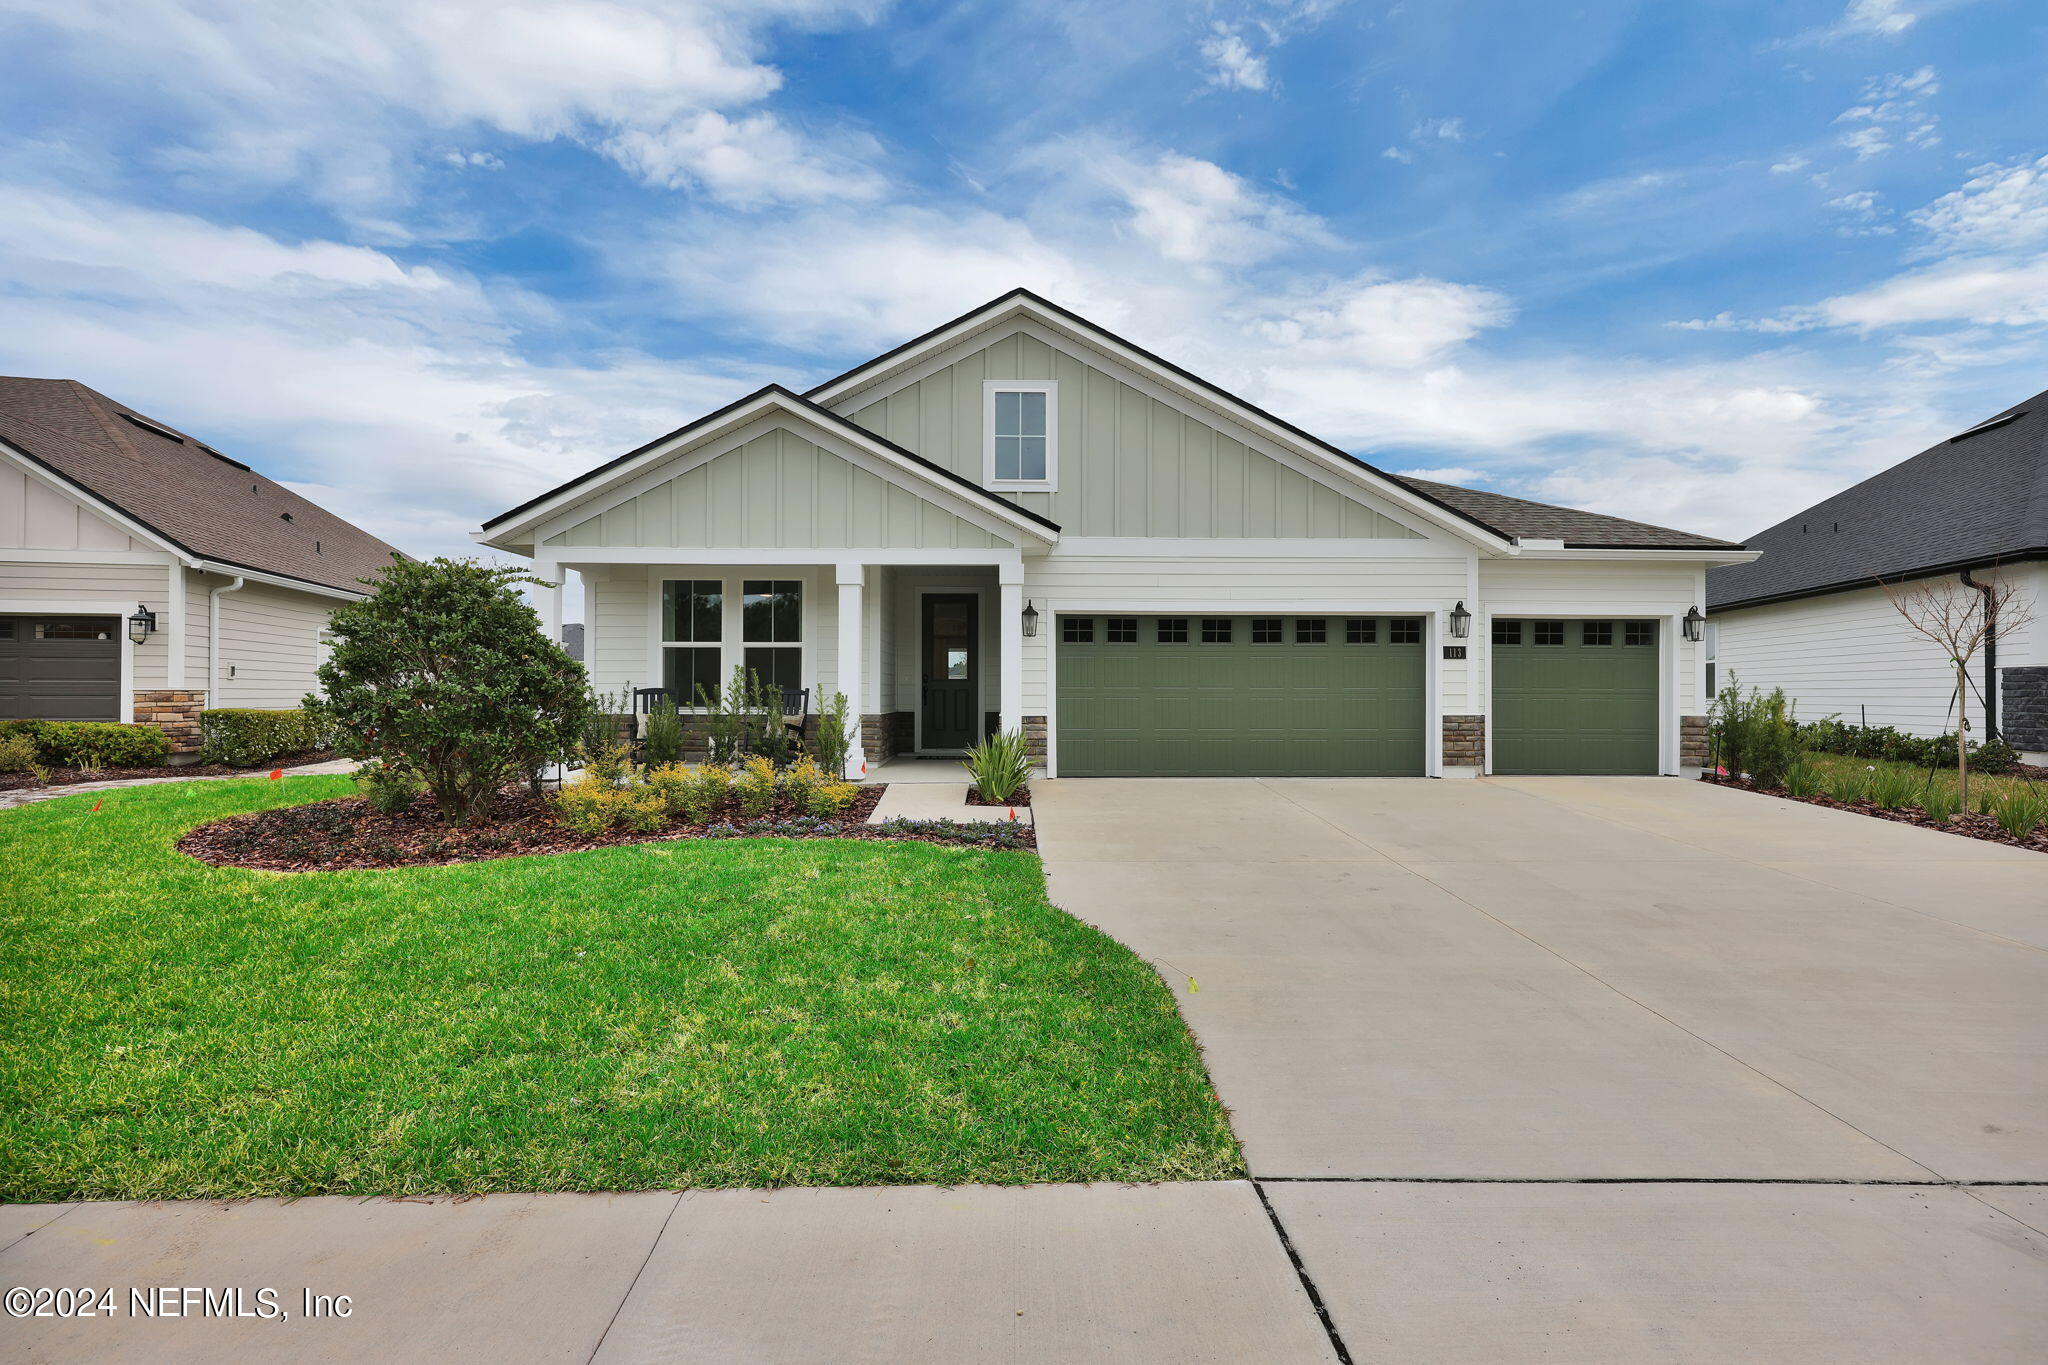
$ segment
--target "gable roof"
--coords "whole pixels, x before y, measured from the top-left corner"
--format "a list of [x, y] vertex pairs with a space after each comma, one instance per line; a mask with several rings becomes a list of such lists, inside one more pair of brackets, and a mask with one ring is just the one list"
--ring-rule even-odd
[[1607, 515], [1399, 475], [1389, 475], [1401, 483], [1485, 522], [1504, 534], [1518, 538], [1561, 540], [1567, 548], [1635, 549], [1709, 549], [1738, 550], [1744, 547], [1735, 543]]
[[1519, 537], [1565, 540], [1567, 548], [1642, 549], [1742, 549], [1733, 543], [1595, 513], [1395, 475], [1275, 415], [1030, 290], [1019, 287], [808, 390], [805, 396], [830, 402], [879, 381], [889, 371], [914, 362], [919, 353], [954, 343], [1018, 310], [1029, 309], [1133, 357], [1195, 393], [1211, 406], [1247, 421], [1254, 430], [1264, 427], [1378, 482], [1397, 500], [1406, 494], [1451, 520], [1508, 544]]
[[2048, 556], [2048, 391], [2034, 396], [1757, 534], [1747, 542], [1763, 556], [1753, 563], [1712, 569], [1708, 575], [1709, 605], [1718, 609], [1846, 589], [1973, 566]]
[[[993, 512], [1007, 521], [1035, 524], [1038, 534], [1049, 540], [1061, 530], [1057, 522], [1001, 498], [968, 479], [890, 441], [780, 384], [770, 384], [694, 421], [669, 432], [486, 521], [482, 529], [487, 533], [510, 522], [538, 520], [531, 514], [579, 488], [592, 487], [609, 474], [623, 477], [631, 464], [668, 445], [715, 433], [721, 428], [749, 421], [772, 407], [781, 406], [856, 444], [883, 451], [976, 505]], [[546, 508], [549, 515], [560, 509]]]
[[66, 484], [107, 505], [187, 556], [348, 592], [365, 591], [357, 581], [402, 556], [393, 547], [210, 446], [72, 380], [0, 377], [0, 439]]

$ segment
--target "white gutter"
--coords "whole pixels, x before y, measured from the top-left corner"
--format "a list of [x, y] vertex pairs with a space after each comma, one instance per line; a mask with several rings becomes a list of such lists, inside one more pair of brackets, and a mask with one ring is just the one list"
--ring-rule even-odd
[[218, 708], [220, 704], [219, 694], [220, 682], [219, 671], [220, 633], [220, 597], [241, 590], [247, 580], [237, 575], [231, 583], [209, 590], [209, 615], [208, 686], [206, 704], [208, 708]]

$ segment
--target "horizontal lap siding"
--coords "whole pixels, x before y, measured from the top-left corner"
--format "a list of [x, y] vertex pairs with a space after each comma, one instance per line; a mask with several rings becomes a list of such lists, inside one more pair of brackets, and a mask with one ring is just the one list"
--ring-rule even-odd
[[[318, 638], [339, 600], [250, 582], [237, 592], [220, 597], [220, 695], [209, 699], [209, 706], [289, 709], [298, 707], [307, 693], [317, 688]], [[203, 613], [188, 623], [204, 635], [207, 620]], [[204, 672], [187, 678], [192, 686], [204, 686]]]
[[[1937, 645], [1911, 630], [1879, 587], [1717, 614], [1717, 673], [1723, 682], [1733, 673], [1745, 687], [1782, 688], [1797, 703], [1799, 719], [1812, 721], [1834, 713], [1853, 723], [1866, 714], [1869, 722], [1928, 736], [1953, 728], [1951, 702], [1955, 686], [1954, 672]], [[2020, 631], [2000, 640], [2000, 666], [2048, 662], [2032, 651], [2038, 633]], [[2042, 573], [2033, 565], [2006, 571], [2029, 595], [2040, 592]], [[1981, 726], [1983, 705], [1973, 691], [1967, 714]], [[1971, 664], [1972, 679], [1982, 687], [1982, 655]], [[2035, 601], [2036, 612], [2048, 605]]]
[[[124, 614], [145, 603], [158, 611], [160, 628], [164, 626], [168, 587], [167, 566], [140, 564], [100, 564], [0, 562], [0, 612], [8, 611], [6, 599], [125, 604]], [[139, 690], [156, 690], [167, 686], [168, 654], [161, 635], [132, 651], [134, 686]], [[125, 619], [118, 624], [117, 633], [125, 637]]]
[[1084, 536], [1419, 539], [1418, 533], [1253, 449], [1216, 422], [1189, 415], [1030, 335], [1017, 333], [963, 354], [951, 363], [875, 402], [852, 398], [851, 420], [979, 484], [984, 478], [984, 384], [992, 380], [1056, 381], [1057, 387], [1057, 490], [1006, 494], [1014, 503], [1059, 522], [1066, 534]]
[[819, 688], [836, 689], [837, 627], [837, 590], [834, 572], [810, 567], [769, 566], [678, 565], [647, 568], [617, 567], [607, 576], [586, 578], [587, 656], [592, 688], [606, 692], [661, 685], [661, 675], [653, 654], [657, 624], [650, 613], [665, 580], [714, 578], [725, 582], [727, 593], [738, 594], [749, 578], [798, 579], [804, 582], [805, 686], [813, 688], [813, 705]]

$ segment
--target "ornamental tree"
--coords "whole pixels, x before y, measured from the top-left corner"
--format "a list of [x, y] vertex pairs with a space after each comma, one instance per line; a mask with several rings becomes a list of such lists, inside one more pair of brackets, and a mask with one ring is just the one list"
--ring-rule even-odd
[[536, 581], [517, 569], [439, 558], [428, 562], [398, 561], [378, 571], [372, 596], [334, 611], [330, 621], [332, 652], [317, 674], [326, 695], [307, 695], [304, 707], [335, 736], [335, 748], [346, 756], [378, 760], [418, 774], [449, 823], [468, 823], [487, 815], [503, 788], [573, 754], [592, 705], [584, 668], [547, 637], [534, 610], [521, 598], [516, 585]]

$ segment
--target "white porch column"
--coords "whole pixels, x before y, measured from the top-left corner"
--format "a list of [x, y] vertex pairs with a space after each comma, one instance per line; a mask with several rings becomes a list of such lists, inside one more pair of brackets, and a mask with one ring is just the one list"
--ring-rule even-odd
[[999, 727], [1004, 732], [1021, 731], [1023, 727], [1023, 636], [1022, 632], [1023, 588], [1023, 569], [1021, 563], [1005, 562], [999, 566]]
[[561, 629], [564, 606], [564, 589], [565, 571], [559, 563], [543, 562], [536, 566], [535, 576], [543, 581], [543, 585], [536, 589], [536, 606], [544, 633], [548, 639], [559, 645], [562, 641]]
[[836, 567], [838, 594], [838, 638], [837, 689], [847, 697], [849, 725], [847, 765], [841, 776], [860, 777], [866, 765], [863, 736], [866, 700], [864, 684], [865, 671], [864, 648], [866, 637], [864, 605], [865, 565], [841, 561]]

